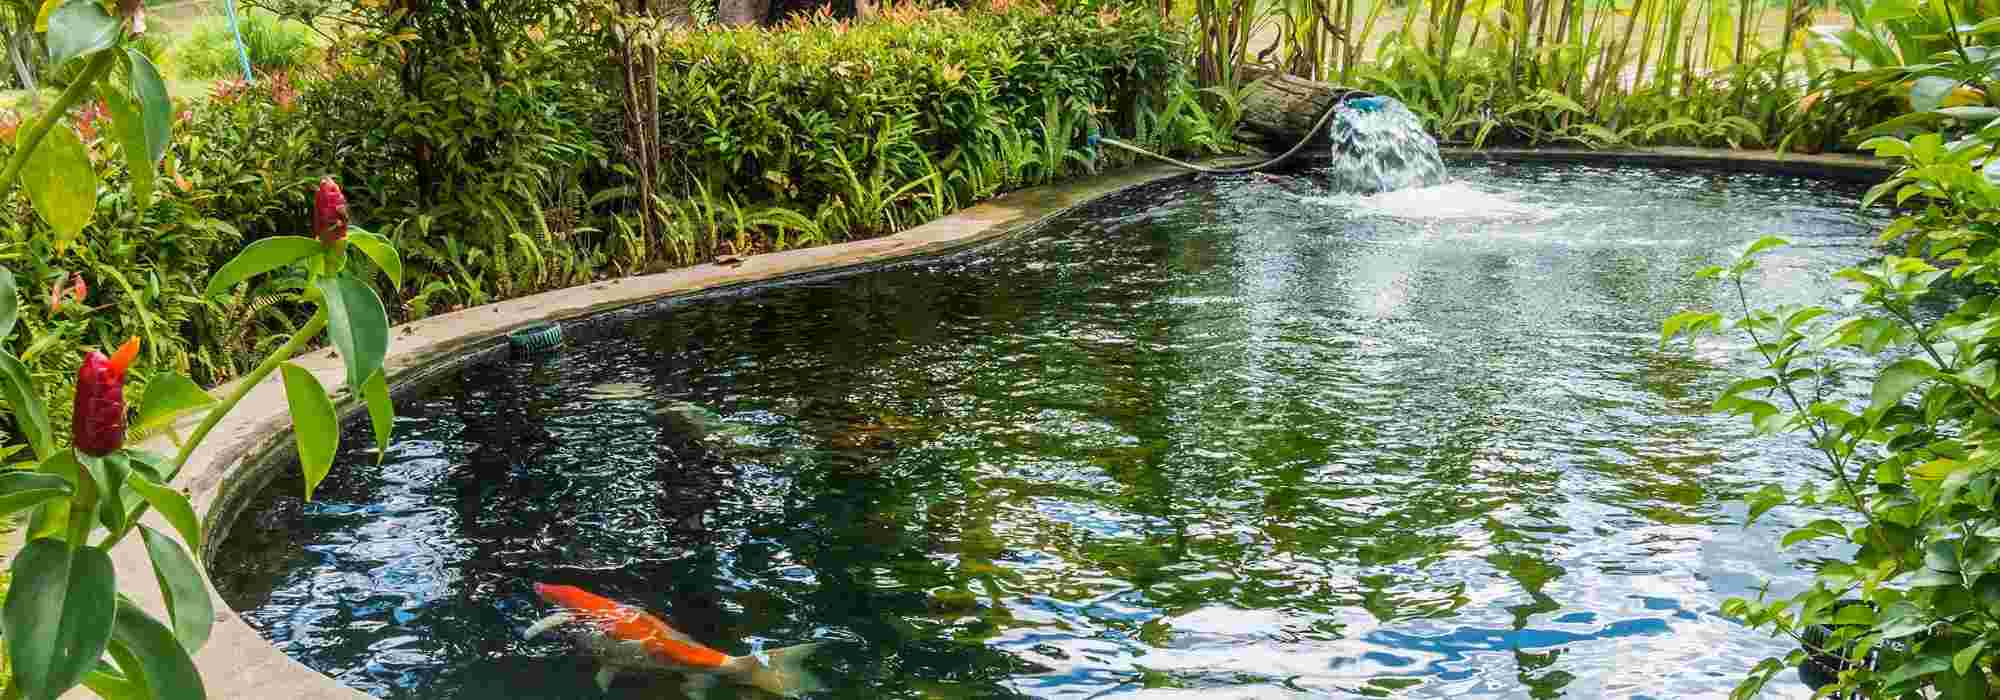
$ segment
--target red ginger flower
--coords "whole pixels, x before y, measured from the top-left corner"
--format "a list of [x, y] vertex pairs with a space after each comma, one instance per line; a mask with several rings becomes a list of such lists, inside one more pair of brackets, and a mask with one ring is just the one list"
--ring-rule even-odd
[[348, 226], [348, 211], [346, 199], [340, 188], [331, 177], [323, 177], [316, 192], [313, 230], [315, 235], [324, 245], [330, 247], [346, 238]]
[[126, 341], [109, 359], [98, 351], [89, 351], [79, 372], [73, 409], [73, 436], [75, 447], [86, 455], [102, 457], [122, 448], [126, 429], [126, 404], [123, 390], [126, 372], [139, 351], [139, 338], [135, 336]]

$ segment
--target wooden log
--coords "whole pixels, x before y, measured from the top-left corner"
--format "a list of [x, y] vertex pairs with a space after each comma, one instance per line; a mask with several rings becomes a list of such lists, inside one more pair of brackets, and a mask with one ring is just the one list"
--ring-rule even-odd
[[[1242, 116], [1238, 135], [1242, 140], [1274, 152], [1281, 152], [1289, 149], [1308, 133], [1328, 108], [1356, 90], [1301, 78], [1259, 67], [1245, 66], [1239, 69], [1239, 75], [1247, 82], [1253, 83], [1242, 99]], [[1312, 134], [1314, 144], [1326, 145], [1329, 139], [1324, 129]]]

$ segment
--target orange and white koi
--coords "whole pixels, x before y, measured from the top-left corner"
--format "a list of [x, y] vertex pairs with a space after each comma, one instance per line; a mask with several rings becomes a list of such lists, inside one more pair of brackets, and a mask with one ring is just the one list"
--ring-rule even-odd
[[536, 583], [534, 589], [542, 599], [562, 609], [530, 626], [524, 633], [529, 640], [558, 628], [568, 629], [577, 642], [596, 654], [601, 664], [595, 682], [606, 691], [617, 674], [637, 672], [678, 672], [686, 675], [685, 689], [692, 698], [700, 698], [721, 679], [758, 688], [786, 697], [823, 689], [823, 685], [802, 663], [819, 644], [807, 643], [744, 656], [731, 656], [700, 643], [648, 612], [571, 586]]

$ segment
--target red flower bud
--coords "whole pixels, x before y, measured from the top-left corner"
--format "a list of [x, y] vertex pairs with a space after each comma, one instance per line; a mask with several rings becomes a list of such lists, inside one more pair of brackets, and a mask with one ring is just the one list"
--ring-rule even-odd
[[346, 238], [348, 226], [348, 212], [346, 199], [338, 185], [329, 177], [323, 177], [317, 190], [314, 215], [314, 234], [324, 245], [329, 247]]
[[126, 405], [123, 388], [126, 372], [138, 353], [139, 340], [135, 335], [108, 358], [98, 351], [89, 351], [79, 372], [73, 409], [73, 437], [75, 446], [86, 455], [102, 457], [123, 447], [126, 427]]

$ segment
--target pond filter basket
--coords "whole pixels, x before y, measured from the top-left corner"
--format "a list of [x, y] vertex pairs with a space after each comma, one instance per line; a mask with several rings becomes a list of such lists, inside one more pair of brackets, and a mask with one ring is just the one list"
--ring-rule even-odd
[[533, 325], [510, 333], [508, 337], [511, 349], [517, 353], [529, 354], [550, 351], [561, 345], [563, 337], [561, 326], [552, 322]]

